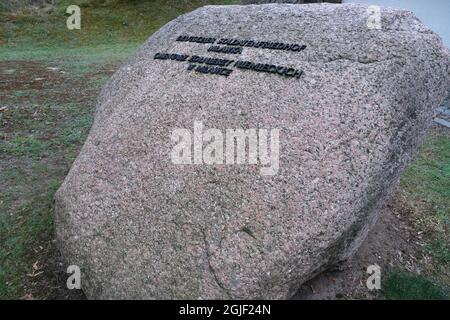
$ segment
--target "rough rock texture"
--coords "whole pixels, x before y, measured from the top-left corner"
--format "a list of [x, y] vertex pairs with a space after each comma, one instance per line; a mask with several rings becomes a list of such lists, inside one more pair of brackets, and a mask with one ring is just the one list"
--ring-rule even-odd
[[321, 3], [323, 3], [321, 2], [332, 3], [342, 3], [342, 0], [243, 0], [242, 3], [245, 4], [259, 4], [276, 3], [280, 3], [299, 4]]
[[[290, 298], [301, 284], [319, 272], [349, 257], [359, 245], [376, 219], [378, 210], [397, 183], [400, 174], [433, 117], [434, 110], [446, 95], [450, 59], [439, 38], [408, 11], [382, 9], [382, 30], [368, 30], [366, 7], [357, 5], [273, 5], [208, 6], [179, 17], [155, 33], [106, 85], [99, 97], [95, 123], [81, 152], [55, 198], [57, 240], [67, 263], [82, 267], [82, 286], [88, 298], [190, 298]], [[205, 128], [280, 128], [280, 169], [275, 176], [262, 176], [256, 165], [175, 165], [169, 156], [174, 145], [170, 135], [175, 128], [192, 129], [195, 120], [202, 121]], [[172, 52], [265, 62], [295, 67], [305, 71], [299, 80], [260, 72], [236, 70], [228, 77], [186, 71], [186, 62], [153, 60], [156, 52]], [[304, 44], [308, 47], [300, 52], [247, 48], [238, 56], [207, 52], [208, 45], [174, 41], [179, 35], [265, 40]]]

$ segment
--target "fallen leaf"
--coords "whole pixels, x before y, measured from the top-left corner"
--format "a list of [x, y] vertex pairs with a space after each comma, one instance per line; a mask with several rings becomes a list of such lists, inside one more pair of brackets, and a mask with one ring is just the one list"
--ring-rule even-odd
[[26, 275], [33, 278], [38, 276], [44, 273], [43, 272], [42, 270], [41, 272], [28, 274]]
[[19, 299], [24, 300], [34, 300], [34, 298], [31, 293], [27, 293], [29, 294], [26, 294], [22, 297]]
[[40, 269], [39, 264], [39, 260], [37, 260], [33, 265], [33, 267], [32, 265], [33, 270], [39, 270]]

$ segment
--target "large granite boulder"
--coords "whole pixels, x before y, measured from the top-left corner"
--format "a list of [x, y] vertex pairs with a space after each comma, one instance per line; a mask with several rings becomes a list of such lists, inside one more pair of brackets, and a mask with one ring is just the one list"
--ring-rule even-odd
[[[100, 94], [93, 129], [55, 198], [55, 220], [58, 243], [68, 265], [79, 265], [82, 271], [81, 285], [89, 298], [205, 299], [210, 298], [290, 298], [301, 284], [323, 270], [350, 257], [364, 239], [380, 208], [395, 186], [404, 167], [433, 118], [434, 110], [444, 98], [448, 87], [449, 59], [440, 39], [409, 12], [390, 9], [381, 10], [381, 29], [368, 26], [371, 12], [361, 5], [274, 5], [207, 6], [181, 16], [160, 29], [112, 77]], [[235, 147], [245, 158], [221, 157], [234, 147], [233, 128], [247, 130], [249, 144]], [[255, 131], [258, 135], [258, 149], [254, 138]]]

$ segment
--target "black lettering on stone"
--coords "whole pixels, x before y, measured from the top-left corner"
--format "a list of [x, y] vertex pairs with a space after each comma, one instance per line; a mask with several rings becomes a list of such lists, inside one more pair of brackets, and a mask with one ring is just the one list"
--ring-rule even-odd
[[241, 54], [243, 49], [241, 48], [243, 47], [229, 46], [210, 46], [207, 51], [210, 52], [214, 52], [228, 54]]
[[210, 44], [215, 43], [216, 39], [216, 38], [211, 37], [207, 37], [189, 36], [180, 36], [178, 37], [177, 37], [176, 41], [183, 42], [190, 42], [195, 43]]
[[[228, 77], [232, 73], [233, 69], [227, 68], [234, 62], [233, 66], [239, 69], [249, 70], [280, 75], [286, 77], [299, 79], [303, 75], [303, 71], [295, 68], [262, 63], [257, 63], [249, 61], [244, 61], [240, 60], [236, 61], [228, 59], [200, 56], [194, 55], [190, 57], [189, 55], [174, 53], [163, 53], [159, 52], [154, 55], [154, 59], [163, 60], [167, 60], [184, 62], [185, 61], [189, 62], [187, 68], [188, 72], [193, 70], [200, 73], [220, 75]], [[269, 43], [267, 42], [263, 45], [275, 47], [279, 47], [279, 43]]]
[[[206, 44], [210, 44], [223, 45], [235, 47], [249, 47], [266, 49], [299, 52], [306, 49], [306, 45], [279, 42], [277, 41], [257, 41], [249, 39], [237, 39], [221, 38], [217, 40], [217, 38], [212, 37], [190, 36], [182, 35], [177, 37], [176, 41], [186, 42], [190, 42]], [[207, 51], [223, 53], [230, 53], [234, 54], [238, 52], [218, 51], [213, 51], [218, 49], [216, 47], [212, 49]], [[228, 49], [232, 51], [237, 49]]]
[[156, 53], [154, 57], [154, 59], [166, 60], [170, 60], [185, 61], [190, 56], [186, 55], [170, 53]]
[[234, 67], [240, 69], [257, 71], [258, 72], [262, 72], [276, 74], [287, 77], [296, 77], [298, 80], [303, 73], [303, 71], [294, 68], [290, 68], [282, 66], [272, 65], [239, 60], [234, 63]]
[[233, 60], [216, 58], [200, 56], [193, 55], [188, 61], [188, 62], [195, 63], [202, 63], [210, 65], [227, 66], [233, 62]]
[[221, 67], [210, 66], [206, 65], [200, 65], [195, 68], [196, 73], [197, 72], [207, 74], [211, 74], [220, 75], [228, 77], [232, 72], [233, 70]]

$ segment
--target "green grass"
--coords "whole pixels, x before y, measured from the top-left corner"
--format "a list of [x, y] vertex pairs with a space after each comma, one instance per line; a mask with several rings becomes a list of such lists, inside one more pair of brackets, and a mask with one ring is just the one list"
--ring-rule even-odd
[[437, 210], [442, 210], [449, 207], [450, 203], [450, 140], [446, 134], [442, 133], [438, 133], [427, 136], [422, 146], [419, 154], [415, 159], [411, 166], [407, 169], [401, 180], [401, 185], [408, 193], [420, 195], [420, 200], [428, 204], [432, 203], [437, 205]]
[[32, 158], [39, 158], [46, 149], [48, 144], [44, 141], [39, 140], [32, 136], [16, 136], [13, 141], [3, 143], [0, 147], [0, 152], [5, 155], [20, 156], [27, 155]]
[[[26, 47], [31, 45], [42, 47], [48, 46], [52, 47], [59, 46], [65, 47], [96, 46], [100, 44], [135, 43], [141, 43], [164, 24], [182, 14], [207, 4], [234, 4], [240, 2], [235, 0], [211, 0], [207, 1], [197, 0], [184, 1], [172, 0], [124, 1], [109, 1], [105, 2], [97, 1], [78, 1], [67, 0], [58, 2], [51, 14], [42, 14], [39, 10], [22, 12], [14, 15], [8, 12], [0, 12], [3, 16], [1, 20], [2, 33], [0, 33], [0, 41], [9, 46]], [[81, 30], [68, 30], [66, 26], [67, 16], [65, 12], [67, 7], [73, 4], [79, 5], [81, 9]]]
[[448, 296], [441, 287], [432, 282], [430, 279], [422, 275], [417, 275], [402, 271], [392, 271], [383, 283], [383, 294], [386, 299], [393, 300], [447, 300]]
[[[131, 54], [152, 34], [165, 24], [182, 14], [207, 4], [239, 4], [239, 0], [192, 0], [188, 1], [168, 0], [126, 1], [80, 1], [65, 0], [57, 1], [53, 11], [44, 14], [38, 10], [28, 10], [16, 12], [0, 11], [0, 60], [54, 60], [63, 61], [64, 65], [70, 67], [88, 71], [93, 62], [105, 60], [116, 62]], [[78, 4], [81, 8], [81, 30], [67, 30], [65, 9], [72, 4]]]
[[413, 162], [407, 169], [402, 177], [400, 186], [403, 193], [410, 202], [414, 204], [412, 212], [410, 217], [418, 229], [425, 231], [430, 240], [428, 248], [436, 260], [442, 265], [450, 266], [450, 172], [450, 139], [448, 134], [441, 131], [433, 131], [426, 138]]
[[18, 298], [24, 295], [27, 275], [32, 272], [32, 264], [38, 259], [35, 250], [41, 239], [51, 238], [53, 228], [51, 206], [53, 195], [60, 183], [60, 179], [53, 178], [62, 176], [62, 171], [50, 168], [45, 161], [34, 159], [32, 155], [22, 154], [16, 157], [16, 161], [10, 162], [2, 161], [2, 167], [6, 167], [0, 173], [2, 192], [0, 196], [0, 242], [3, 246], [0, 246], [0, 298]]
[[[27, 90], [26, 102], [23, 102], [23, 95], [8, 95], [5, 102], [9, 109], [0, 113], [0, 134], [3, 138], [0, 143], [0, 229], [0, 299], [8, 299], [19, 298], [31, 292], [35, 297], [44, 296], [42, 289], [35, 289], [47, 281], [43, 274], [33, 278], [28, 275], [33, 272], [33, 265], [37, 260], [41, 264], [48, 258], [35, 250], [53, 238], [52, 199], [55, 192], [63, 180], [86, 138], [93, 121], [94, 105], [97, 93], [108, 78], [104, 75], [87, 77], [87, 71], [83, 68], [77, 69], [74, 63], [73, 73], [66, 76], [66, 81], [50, 89]], [[77, 84], [79, 90], [92, 90], [87, 97], [80, 102], [67, 102], [66, 92]], [[91, 58], [92, 70], [97, 71], [94, 65], [101, 66], [103, 60]], [[65, 70], [70, 69], [63, 65]], [[29, 104], [28, 99], [34, 102]]]

